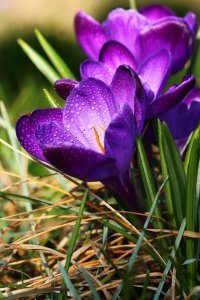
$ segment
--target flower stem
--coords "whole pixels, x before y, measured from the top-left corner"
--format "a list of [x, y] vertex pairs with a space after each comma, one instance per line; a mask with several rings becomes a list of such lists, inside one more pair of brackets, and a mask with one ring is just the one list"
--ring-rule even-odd
[[136, 1], [134, 0], [129, 0], [131, 10], [132, 9], [133, 9], [137, 10]]

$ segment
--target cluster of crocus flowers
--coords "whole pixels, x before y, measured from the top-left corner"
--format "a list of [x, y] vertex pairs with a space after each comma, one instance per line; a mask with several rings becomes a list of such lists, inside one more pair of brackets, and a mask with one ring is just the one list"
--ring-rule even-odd
[[192, 91], [196, 81], [192, 75], [185, 77], [180, 85], [173, 85], [168, 91], [162, 94], [170, 75], [182, 69], [189, 58], [193, 48], [196, 31], [196, 20], [194, 14], [188, 13], [185, 18], [180, 18], [174, 15], [172, 11], [162, 6], [148, 6], [139, 13], [133, 10], [116, 9], [109, 14], [105, 22], [101, 24], [89, 16], [81, 12], [75, 17], [75, 27], [79, 43], [90, 59], [81, 64], [80, 69], [82, 81], [78, 82], [70, 79], [60, 79], [55, 84], [55, 89], [60, 96], [66, 100], [64, 109], [39, 109], [34, 111], [29, 115], [22, 116], [18, 121], [16, 127], [17, 136], [22, 146], [33, 156], [54, 166], [67, 174], [85, 181], [100, 181], [122, 197], [133, 210], [140, 210], [133, 196], [130, 166], [135, 144], [136, 135], [142, 132], [145, 120], [160, 116], [170, 122], [180, 110], [185, 115], [187, 110], [193, 111], [198, 104], [199, 100], [193, 104], [191, 99], [199, 93], [199, 89]]
[[[18, 121], [16, 127], [17, 136], [22, 146], [32, 155], [40, 160], [48, 162], [67, 174], [81, 179], [85, 181], [95, 181], [100, 180], [120, 195], [124, 197], [131, 207], [138, 210], [136, 202], [132, 200], [130, 164], [133, 153], [136, 134], [144, 121], [143, 103], [150, 101], [149, 96], [143, 87], [139, 78], [129, 67], [121, 66], [116, 71], [111, 86], [106, 85], [104, 82], [94, 78], [89, 78], [77, 84], [68, 96], [64, 109], [39, 109], [34, 111], [29, 115], [24, 115]], [[127, 88], [118, 85], [120, 78], [124, 80]]]

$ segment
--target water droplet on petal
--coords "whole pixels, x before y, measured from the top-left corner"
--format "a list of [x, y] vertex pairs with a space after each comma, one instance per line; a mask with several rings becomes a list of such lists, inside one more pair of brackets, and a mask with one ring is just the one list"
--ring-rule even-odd
[[94, 126], [93, 125], [89, 123], [87, 126], [88, 129], [90, 129]]

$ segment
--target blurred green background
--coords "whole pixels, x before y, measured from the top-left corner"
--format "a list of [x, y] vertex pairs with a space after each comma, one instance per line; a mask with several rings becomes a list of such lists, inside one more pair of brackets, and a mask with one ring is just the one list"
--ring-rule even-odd
[[[17, 38], [22, 38], [42, 54], [43, 52], [38, 43], [34, 34], [34, 29], [38, 28], [64, 59], [78, 78], [79, 75], [79, 64], [84, 59], [84, 55], [77, 44], [73, 28], [73, 22], [74, 16], [78, 10], [82, 10], [92, 15], [99, 20], [103, 20], [111, 8], [120, 7], [129, 8], [129, 1], [109, 0], [93, 1], [95, 0], [77, 0], [73, 1], [67, 0], [60, 0], [56, 1], [50, 0], [0, 0], [0, 97], [8, 109], [13, 125], [22, 112], [28, 112], [35, 108], [48, 105], [43, 94], [42, 88], [46, 88], [53, 92], [52, 88], [49, 83], [40, 73], [22, 51], [17, 42]], [[196, 13], [199, 20], [200, 14], [200, 0], [180, 1], [169, 0], [156, 2], [168, 5], [175, 10], [178, 15], [184, 16], [187, 11], [191, 10]], [[137, 0], [137, 8], [153, 2], [146, 0]]]
[[[39, 44], [34, 33], [34, 29], [38, 28], [66, 62], [78, 79], [79, 77], [79, 67], [80, 63], [85, 57], [76, 41], [73, 25], [74, 16], [79, 10], [83, 10], [100, 21], [103, 21], [110, 10], [117, 7], [130, 8], [129, 0], [103, 0], [99, 1], [89, 0], [19, 0], [0, 0], [0, 99], [4, 102], [8, 112], [12, 126], [14, 127], [17, 119], [24, 113], [40, 107], [48, 107], [49, 105], [43, 93], [43, 88], [46, 88], [55, 97], [54, 89], [47, 80], [36, 68], [25, 54], [17, 43], [17, 39], [21, 38], [43, 55], [45, 55]], [[200, 19], [200, 0], [175, 0], [157, 1], [157, 3], [169, 5], [179, 16], [184, 16], [190, 10], [197, 14], [198, 22]], [[0, 144], [0, 170], [2, 166], [8, 170], [12, 170], [16, 169], [16, 163], [13, 151]], [[12, 138], [8, 137], [8, 129], [4, 130], [5, 125], [0, 113], [0, 137], [12, 144]], [[42, 168], [32, 162], [29, 166], [29, 171], [34, 175], [42, 174]], [[138, 9], [156, 1], [144, 0], [138, 0], [136, 3]], [[15, 133], [12, 128], [13, 142], [15, 139]], [[181, 76], [178, 77], [171, 79], [176, 81]]]

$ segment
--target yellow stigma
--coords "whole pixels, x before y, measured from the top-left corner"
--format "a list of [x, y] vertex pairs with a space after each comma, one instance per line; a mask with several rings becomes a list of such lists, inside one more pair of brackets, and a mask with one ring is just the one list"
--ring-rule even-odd
[[93, 127], [94, 131], [96, 140], [99, 147], [102, 153], [104, 154], [104, 148], [100, 141], [98, 132], [97, 131], [94, 125]]

